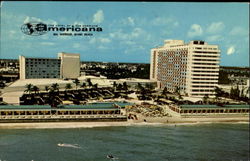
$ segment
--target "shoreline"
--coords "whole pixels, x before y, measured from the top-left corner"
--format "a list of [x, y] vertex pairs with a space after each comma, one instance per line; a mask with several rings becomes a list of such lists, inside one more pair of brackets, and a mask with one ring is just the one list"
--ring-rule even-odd
[[141, 117], [139, 116], [138, 120], [131, 120], [118, 122], [112, 121], [114, 122], [48, 122], [34, 123], [36, 122], [30, 123], [0, 123], [0, 129], [52, 129], [83, 128], [108, 127], [135, 126], [154, 126], [159, 125], [163, 126], [190, 125], [213, 124], [223, 123], [232, 124], [249, 124], [249, 118], [248, 116], [242, 117], [237, 117], [215, 118], [199, 118], [191, 117], [193, 118], [167, 117]]

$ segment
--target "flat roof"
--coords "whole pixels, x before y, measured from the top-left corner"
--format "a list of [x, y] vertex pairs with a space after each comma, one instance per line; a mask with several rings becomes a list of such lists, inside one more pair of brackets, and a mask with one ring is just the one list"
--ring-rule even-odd
[[56, 57], [38, 57], [30, 56], [18, 55], [21, 56], [25, 58], [27, 58], [30, 59], [28, 58], [35, 59], [59, 59]]
[[249, 109], [250, 107], [250, 105], [226, 105], [222, 106], [214, 105], [180, 105], [180, 108], [183, 109], [212, 109], [210, 108], [215, 109], [226, 109], [224, 108], [233, 109]]
[[0, 105], [0, 110], [9, 110], [7, 109], [12, 110], [30, 110], [34, 109], [35, 110], [50, 110], [51, 108], [51, 106], [47, 105]]
[[131, 103], [115, 102], [107, 102], [105, 103], [93, 103], [85, 105], [60, 105], [56, 108], [52, 108], [51, 106], [47, 105], [0, 105], [0, 110], [73, 110], [90, 109], [101, 109], [105, 110], [110, 109], [117, 109], [117, 107], [113, 106], [116, 104], [122, 108], [126, 106], [127, 105], [131, 105]]
[[40, 79], [20, 79], [16, 81], [8, 87], [24, 87], [28, 84], [39, 85], [50, 85], [54, 83], [63, 84], [72, 83], [73, 85], [72, 80], [65, 80], [57, 78], [42, 78]]

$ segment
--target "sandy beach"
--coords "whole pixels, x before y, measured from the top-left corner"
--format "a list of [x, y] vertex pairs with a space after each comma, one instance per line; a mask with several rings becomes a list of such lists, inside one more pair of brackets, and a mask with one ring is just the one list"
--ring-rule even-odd
[[249, 124], [249, 116], [245, 116], [239, 117], [241, 116], [234, 117], [230, 116], [222, 117], [192, 117], [188, 118], [178, 117], [145, 117], [141, 115], [137, 115], [138, 119], [139, 120], [135, 120], [129, 119], [128, 121], [112, 122], [59, 122], [27, 123], [0, 123], [0, 129], [45, 129], [66, 128], [87, 128], [100, 127], [121, 126], [127, 126], [156, 125], [185, 125], [196, 124], [217, 123], [244, 123]]

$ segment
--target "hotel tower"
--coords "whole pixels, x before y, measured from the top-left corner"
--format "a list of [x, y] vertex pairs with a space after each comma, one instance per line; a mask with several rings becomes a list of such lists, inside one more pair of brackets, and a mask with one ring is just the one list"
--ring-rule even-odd
[[185, 44], [183, 40], [165, 40], [164, 46], [151, 49], [150, 77], [150, 79], [158, 82], [158, 86], [162, 89], [166, 87], [168, 91], [173, 92], [177, 90], [182, 94], [187, 95], [191, 97], [202, 97], [207, 94], [209, 96], [214, 96], [214, 89], [218, 84], [219, 69], [220, 51], [217, 45], [210, 45], [203, 41], [190, 41], [189, 43]]
[[64, 79], [66, 78], [71, 79], [75, 79], [79, 77], [80, 75], [80, 54], [68, 53], [60, 52], [62, 53], [58, 53], [58, 58], [41, 58], [25, 57], [21, 55], [19, 56], [20, 72], [20, 79], [32, 79], [51, 78], [60, 78]]

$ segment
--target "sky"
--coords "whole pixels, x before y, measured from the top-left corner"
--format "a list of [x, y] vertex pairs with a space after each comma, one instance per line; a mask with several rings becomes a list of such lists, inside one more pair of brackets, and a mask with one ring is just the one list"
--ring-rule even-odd
[[[249, 66], [249, 4], [244, 2], [238, 3], [214, 3], [174, 2], [76, 2], [65, 1], [63, 2], [35, 2], [29, 1], [23, 2], [7, 1], [1, 3], [1, 48], [0, 59], [17, 59], [19, 55], [38, 57], [56, 58], [58, 52], [79, 53], [82, 61], [121, 62], [146, 63], [150, 63], [150, 49], [158, 46], [162, 46], [165, 40], [174, 39], [179, 40], [183, 40], [187, 43], [192, 40], [203, 40], [210, 44], [219, 45], [221, 52], [221, 58], [220, 65], [227, 66]], [[43, 35], [37, 36], [26, 35], [21, 30], [21, 26], [28, 22], [41, 22], [46, 24], [63, 25], [71, 25], [75, 24], [84, 25], [99, 25], [104, 30], [101, 32], [93, 32], [93, 36], [54, 36], [52, 31]]]

